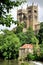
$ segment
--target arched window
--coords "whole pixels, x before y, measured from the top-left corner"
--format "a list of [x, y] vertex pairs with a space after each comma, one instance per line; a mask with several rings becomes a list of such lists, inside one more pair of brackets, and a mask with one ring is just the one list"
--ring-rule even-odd
[[34, 10], [35, 13], [38, 13], [36, 12], [38, 11]]
[[29, 10], [28, 13], [31, 13], [31, 10]]
[[23, 20], [27, 20], [27, 18], [24, 14], [23, 19]]

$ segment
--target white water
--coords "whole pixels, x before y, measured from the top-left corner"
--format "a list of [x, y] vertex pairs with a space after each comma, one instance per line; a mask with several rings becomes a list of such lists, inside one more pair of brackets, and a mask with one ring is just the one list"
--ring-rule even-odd
[[43, 63], [34, 61], [32, 62], [36, 65], [43, 65]]

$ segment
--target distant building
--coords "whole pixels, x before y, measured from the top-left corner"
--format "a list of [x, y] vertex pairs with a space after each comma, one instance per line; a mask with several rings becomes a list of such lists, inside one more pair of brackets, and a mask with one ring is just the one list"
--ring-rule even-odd
[[27, 8], [25, 9], [19, 9], [17, 12], [17, 18], [19, 22], [19, 24], [24, 22], [25, 24], [25, 26], [23, 30], [25, 32], [27, 28], [29, 28], [30, 25], [33, 29], [33, 30], [37, 32], [40, 28], [40, 23], [38, 21], [38, 5], [34, 5], [33, 2], [31, 6], [27, 6]]
[[26, 57], [28, 55], [26, 54], [32, 53], [33, 55], [33, 45], [31, 44], [24, 44], [21, 48], [20, 46], [19, 53], [19, 54], [20, 59], [22, 57]]

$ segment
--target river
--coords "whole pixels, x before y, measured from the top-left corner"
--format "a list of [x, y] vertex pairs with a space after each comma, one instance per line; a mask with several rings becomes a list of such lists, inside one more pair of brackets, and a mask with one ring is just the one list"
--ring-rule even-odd
[[[0, 65], [21, 65], [20, 62], [19, 62], [16, 60], [0, 60]], [[43, 65], [43, 63], [34, 61], [29, 61], [31, 62], [24, 61], [28, 63], [28, 65]], [[26, 63], [26, 65], [27, 65], [27, 64]]]

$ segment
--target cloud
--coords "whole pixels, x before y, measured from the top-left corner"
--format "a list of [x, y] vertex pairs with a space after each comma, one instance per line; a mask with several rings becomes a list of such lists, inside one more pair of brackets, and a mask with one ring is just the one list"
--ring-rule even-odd
[[43, 7], [43, 0], [28, 0], [28, 3], [33, 3], [33, 2], [38, 4], [39, 6]]
[[38, 9], [38, 13], [39, 21], [43, 22], [43, 8], [42, 7], [38, 7], [39, 11]]
[[2, 31], [0, 31], [0, 34], [4, 34], [4, 32]]
[[16, 27], [18, 26], [14, 24], [13, 23], [10, 27], [6, 27], [6, 29], [11, 30]]
[[2, 26], [1, 24], [0, 26], [0, 31], [3, 30], [7, 29], [8, 30], [10, 31], [14, 28], [18, 26], [16, 25], [13, 23], [13, 25], [12, 23], [10, 27], [6, 27], [6, 25]]
[[15, 21], [16, 19], [17, 21], [17, 7], [13, 7], [13, 9], [11, 9], [9, 14], [11, 14]]

